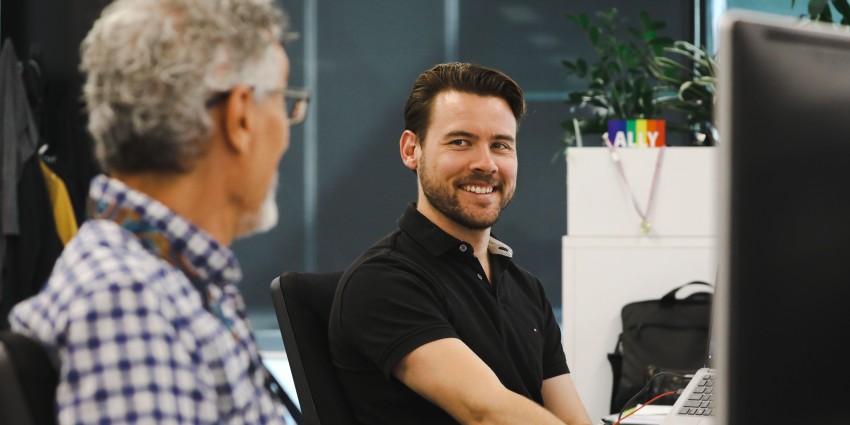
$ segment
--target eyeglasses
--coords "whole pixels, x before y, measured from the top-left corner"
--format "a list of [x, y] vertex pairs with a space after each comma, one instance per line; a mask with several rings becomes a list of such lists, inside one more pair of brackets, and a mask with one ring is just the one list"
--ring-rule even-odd
[[289, 118], [290, 125], [297, 125], [303, 123], [306, 118], [307, 114], [310, 97], [310, 94], [308, 90], [303, 88], [288, 88], [284, 89], [273, 89], [268, 91], [267, 93], [279, 93], [283, 94], [285, 105], [285, 109]]
[[[303, 123], [306, 118], [310, 96], [308, 89], [298, 88], [278, 88], [266, 91], [266, 93], [273, 93], [282, 94], [284, 99], [284, 106], [291, 126], [297, 125]], [[216, 93], [205, 101], [206, 108], [211, 108], [224, 101], [230, 96], [231, 90]]]

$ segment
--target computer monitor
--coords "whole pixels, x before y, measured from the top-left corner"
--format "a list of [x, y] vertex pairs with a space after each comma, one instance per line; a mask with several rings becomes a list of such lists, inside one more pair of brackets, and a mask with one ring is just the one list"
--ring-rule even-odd
[[850, 332], [850, 33], [846, 27], [824, 27], [804, 20], [733, 10], [722, 16], [720, 27], [717, 122], [719, 133], [719, 215], [718, 254], [722, 275], [716, 292], [714, 317], [718, 341], [717, 364], [720, 377], [719, 424], [827, 424], [850, 423], [847, 403], [850, 398], [850, 386], [846, 379], [850, 357], [842, 349]]

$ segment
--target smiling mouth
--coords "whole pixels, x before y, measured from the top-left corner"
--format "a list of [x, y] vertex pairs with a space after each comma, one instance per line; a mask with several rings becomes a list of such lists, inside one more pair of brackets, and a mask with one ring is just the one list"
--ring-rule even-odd
[[478, 194], [491, 194], [494, 190], [494, 186], [482, 186], [466, 185], [462, 185], [460, 188], [465, 191]]

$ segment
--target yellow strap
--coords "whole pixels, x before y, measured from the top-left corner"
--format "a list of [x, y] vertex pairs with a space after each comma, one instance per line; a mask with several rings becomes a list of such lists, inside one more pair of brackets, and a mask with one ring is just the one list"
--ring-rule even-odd
[[78, 227], [67, 189], [61, 178], [57, 175], [45, 164], [43, 160], [39, 159], [39, 161], [45, 180], [49, 196], [52, 206], [54, 218], [58, 235], [64, 246], [74, 236], [78, 229]]

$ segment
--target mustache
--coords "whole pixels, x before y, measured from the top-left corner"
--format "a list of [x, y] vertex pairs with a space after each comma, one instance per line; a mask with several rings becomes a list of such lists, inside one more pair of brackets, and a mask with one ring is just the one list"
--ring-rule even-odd
[[481, 184], [481, 183], [493, 186], [497, 186], [501, 187], [502, 183], [501, 179], [497, 179], [493, 174], [481, 172], [474, 172], [469, 175], [458, 179], [458, 184]]

